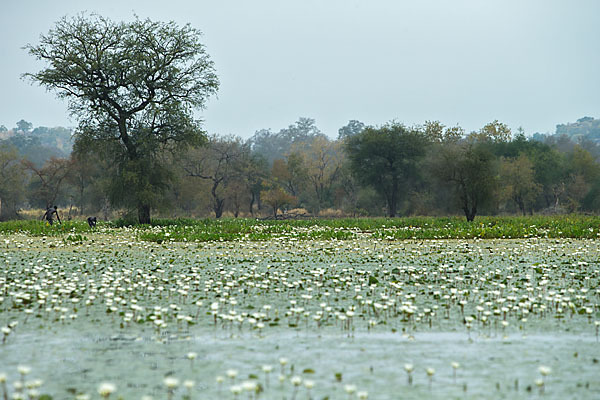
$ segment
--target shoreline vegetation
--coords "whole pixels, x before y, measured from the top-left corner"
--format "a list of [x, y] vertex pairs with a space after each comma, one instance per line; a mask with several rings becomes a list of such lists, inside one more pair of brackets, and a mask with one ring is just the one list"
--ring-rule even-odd
[[95, 231], [108, 234], [116, 230], [128, 230], [139, 239], [159, 243], [170, 242], [247, 241], [260, 241], [283, 237], [294, 240], [348, 240], [363, 236], [370, 236], [374, 239], [384, 240], [490, 239], [554, 238], [595, 239], [600, 237], [600, 216], [574, 215], [556, 216], [500, 216], [489, 216], [479, 217], [473, 222], [466, 222], [463, 217], [349, 218], [331, 219], [272, 220], [242, 219], [157, 219], [146, 225], [133, 224], [123, 219], [99, 223], [97, 228], [92, 229], [84, 221], [72, 220], [51, 226], [44, 222], [32, 220], [20, 220], [0, 222], [0, 235], [19, 233], [34, 236], [64, 236], [65, 240], [80, 241], [84, 239], [84, 235]]

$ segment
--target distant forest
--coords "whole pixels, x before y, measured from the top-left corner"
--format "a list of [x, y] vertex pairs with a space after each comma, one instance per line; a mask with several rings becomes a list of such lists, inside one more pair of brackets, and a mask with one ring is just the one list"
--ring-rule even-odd
[[[428, 121], [418, 126], [407, 126], [394, 122], [378, 126], [368, 126], [354, 119], [339, 129], [337, 138], [333, 139], [322, 133], [312, 118], [302, 118], [279, 131], [259, 130], [247, 140], [231, 136], [208, 136], [203, 144], [189, 148], [178, 154], [166, 151], [162, 156], [169, 168], [160, 171], [168, 187], [153, 204], [155, 215], [166, 217], [268, 217], [291, 211], [295, 215], [335, 217], [341, 216], [465, 215], [470, 220], [477, 215], [587, 212], [596, 214], [600, 209], [600, 120], [585, 116], [573, 123], [557, 125], [555, 134], [536, 134], [527, 138], [521, 129], [513, 132], [502, 122], [492, 121], [477, 131], [466, 133], [460, 126], [447, 127], [436, 121]], [[26, 209], [42, 209], [56, 203], [65, 219], [93, 215], [106, 219], [133, 214], [134, 210], [113, 201], [116, 189], [111, 183], [115, 166], [94, 153], [72, 146], [72, 129], [61, 127], [36, 127], [22, 119], [11, 129], [0, 126], [0, 220], [24, 218]]]

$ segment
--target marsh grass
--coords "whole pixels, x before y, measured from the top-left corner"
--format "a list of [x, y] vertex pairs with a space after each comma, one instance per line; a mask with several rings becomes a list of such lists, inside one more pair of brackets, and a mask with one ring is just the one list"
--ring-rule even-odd
[[374, 238], [392, 240], [419, 239], [516, 239], [536, 237], [545, 238], [570, 238], [583, 239], [598, 238], [600, 234], [600, 218], [595, 216], [567, 215], [555, 217], [544, 216], [524, 217], [480, 217], [474, 222], [469, 223], [460, 217], [358, 218], [352, 219], [321, 219], [277, 221], [262, 221], [250, 219], [194, 220], [187, 219], [167, 220], [157, 220], [140, 232], [140, 239], [152, 241], [196, 241], [267, 240], [278, 237], [284, 237], [300, 240], [346, 240], [355, 238], [359, 235], [370, 235]]
[[[362, 218], [291, 220], [282, 221], [246, 219], [156, 219], [149, 225], [135, 225], [130, 221], [122, 219], [99, 224], [96, 230], [107, 230], [124, 228], [132, 229], [139, 239], [161, 243], [167, 241], [183, 242], [234, 241], [262, 241], [277, 238], [285, 238], [295, 240], [346, 240], [353, 239], [360, 235], [370, 235], [374, 238], [388, 240], [459, 239], [517, 239], [537, 237], [542, 238], [560, 238], [591, 239], [600, 237], [600, 216], [565, 215], [561, 216], [498, 217], [478, 217], [475, 222], [468, 223], [461, 217]], [[91, 231], [85, 221], [68, 221], [50, 226], [46, 222], [29, 220], [0, 222], [0, 234], [23, 233], [34, 236], [56, 236], [72, 234], [83, 234]]]
[[0, 222], [0, 234], [8, 234], [21, 233], [33, 236], [57, 236], [66, 235], [74, 233], [85, 233], [91, 231], [86, 221], [78, 221], [74, 220], [70, 221], [64, 221], [61, 223], [56, 222], [52, 225], [49, 225], [46, 221], [32, 220], [12, 220], [14, 221]]

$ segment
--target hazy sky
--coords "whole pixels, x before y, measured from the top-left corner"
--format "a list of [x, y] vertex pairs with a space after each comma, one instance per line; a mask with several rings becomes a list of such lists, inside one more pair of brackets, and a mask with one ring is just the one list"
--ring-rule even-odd
[[436, 1], [364, 0], [198, 0], [194, 1], [112, 0], [0, 0], [0, 123], [10, 128], [22, 118], [38, 126], [75, 126], [77, 121], [69, 118], [66, 104], [44, 89], [22, 80], [19, 75], [44, 67], [21, 49], [26, 43], [38, 43], [39, 34], [47, 32], [60, 17], [84, 11], [93, 11], [113, 19], [132, 19], [135, 12], [141, 18], [189, 23], [204, 32], [204, 42], [215, 64], [221, 83], [219, 94], [198, 115], [205, 119], [205, 126], [210, 133], [238, 135], [247, 138], [260, 128], [280, 129], [303, 117], [314, 118], [323, 132], [335, 138], [338, 129], [353, 118], [376, 126], [393, 119], [410, 125], [437, 119], [448, 125], [460, 124], [468, 131], [477, 129], [496, 118], [515, 129], [521, 125], [528, 134], [536, 132], [554, 132], [555, 125], [586, 116], [600, 117], [600, 0], [440, 0]]

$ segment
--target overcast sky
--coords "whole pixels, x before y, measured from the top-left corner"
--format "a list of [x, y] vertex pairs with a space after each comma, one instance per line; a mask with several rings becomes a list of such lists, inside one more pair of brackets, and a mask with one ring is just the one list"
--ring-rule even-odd
[[352, 118], [377, 126], [393, 119], [410, 125], [436, 119], [447, 125], [459, 124], [469, 131], [478, 129], [486, 123], [498, 119], [515, 129], [521, 125], [527, 133], [554, 132], [555, 124], [573, 121], [583, 116], [600, 117], [600, 0], [437, 0], [363, 0], [198, 0], [194, 1], [114, 0], [0, 0], [0, 123], [12, 128], [18, 120], [25, 119], [37, 126], [75, 126], [77, 122], [69, 117], [66, 103], [56, 99], [54, 95], [19, 78], [22, 73], [36, 71], [44, 67], [21, 49], [27, 43], [37, 44], [40, 33], [46, 33], [61, 16], [91, 11], [116, 20], [131, 20], [135, 12], [140, 18], [188, 23], [204, 32], [204, 42], [214, 62], [221, 84], [218, 96], [209, 102], [206, 109], [198, 113], [210, 133], [239, 135], [245, 139], [261, 128], [282, 129], [302, 117], [314, 118], [322, 131], [332, 137]]

